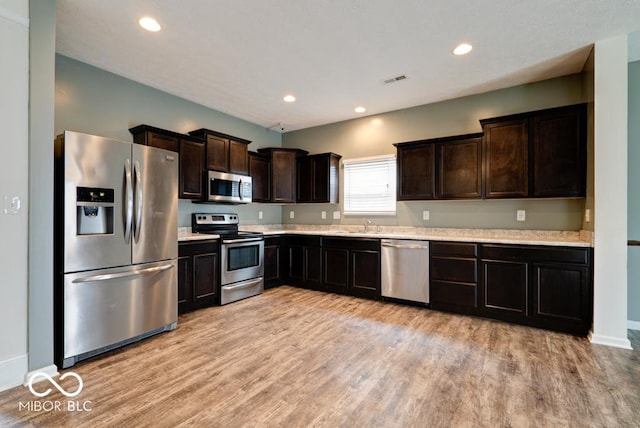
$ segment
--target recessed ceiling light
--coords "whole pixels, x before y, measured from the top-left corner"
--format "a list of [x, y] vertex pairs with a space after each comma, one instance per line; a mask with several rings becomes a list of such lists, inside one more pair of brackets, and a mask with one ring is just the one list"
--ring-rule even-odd
[[467, 54], [468, 53], [473, 49], [472, 45], [465, 43], [460, 43], [453, 51], [453, 53], [458, 56]]
[[138, 22], [141, 27], [148, 31], [155, 32], [157, 32], [161, 30], [161, 26], [159, 24], [154, 18], [150, 17], [141, 17]]
[[357, 113], [364, 113], [366, 110], [366, 108], [362, 106], [359, 106], [354, 109], [354, 111]]
[[287, 95], [283, 97], [283, 99], [284, 101], [290, 103], [296, 101], [296, 100], [295, 96], [291, 95]]

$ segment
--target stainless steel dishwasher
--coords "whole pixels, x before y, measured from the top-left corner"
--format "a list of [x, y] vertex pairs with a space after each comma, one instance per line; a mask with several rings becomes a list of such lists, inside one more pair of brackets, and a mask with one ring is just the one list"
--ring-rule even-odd
[[381, 286], [382, 296], [386, 297], [427, 304], [429, 300], [429, 241], [383, 239], [381, 243], [382, 263], [382, 277]]

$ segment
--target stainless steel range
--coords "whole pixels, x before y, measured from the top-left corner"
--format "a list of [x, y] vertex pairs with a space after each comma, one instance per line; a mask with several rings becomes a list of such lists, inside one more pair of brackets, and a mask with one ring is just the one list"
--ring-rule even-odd
[[222, 305], [259, 294], [264, 290], [264, 237], [262, 233], [241, 231], [238, 230], [239, 219], [237, 214], [193, 213], [192, 218], [192, 232], [199, 233], [217, 234], [221, 236], [221, 255], [220, 259], [221, 285], [221, 305]]

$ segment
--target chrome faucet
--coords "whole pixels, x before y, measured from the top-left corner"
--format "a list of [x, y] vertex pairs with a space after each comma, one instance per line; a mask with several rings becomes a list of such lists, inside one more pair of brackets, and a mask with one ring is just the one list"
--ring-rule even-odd
[[368, 228], [371, 223], [372, 223], [371, 220], [367, 219], [365, 219], [364, 226], [364, 232], [368, 232]]

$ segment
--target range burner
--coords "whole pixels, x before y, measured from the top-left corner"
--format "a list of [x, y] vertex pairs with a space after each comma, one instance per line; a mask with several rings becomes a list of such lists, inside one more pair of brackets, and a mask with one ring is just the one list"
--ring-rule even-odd
[[234, 240], [263, 239], [263, 234], [259, 232], [240, 231], [238, 228], [239, 219], [237, 214], [232, 214], [192, 213], [192, 233], [215, 234], [221, 235], [223, 241]]

